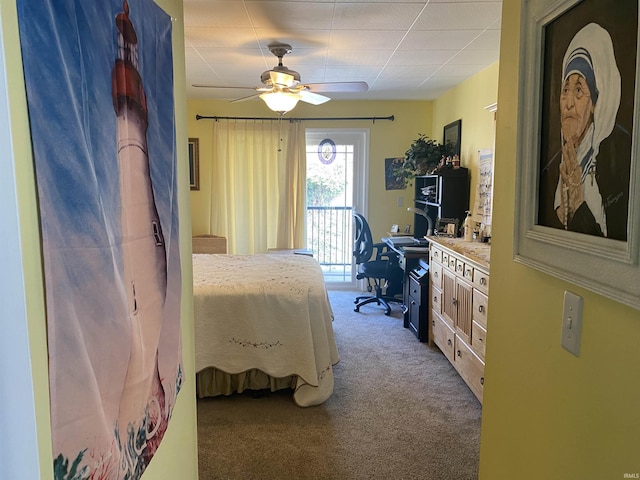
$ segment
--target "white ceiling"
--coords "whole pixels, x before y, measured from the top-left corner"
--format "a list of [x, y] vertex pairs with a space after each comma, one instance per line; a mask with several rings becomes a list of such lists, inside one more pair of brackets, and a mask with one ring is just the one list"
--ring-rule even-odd
[[248, 90], [197, 88], [191, 84], [255, 87], [261, 86], [260, 73], [277, 65], [278, 60], [268, 49], [269, 43], [286, 43], [292, 46], [292, 53], [284, 56], [284, 65], [300, 73], [302, 83], [366, 81], [370, 90], [362, 93], [326, 93], [332, 99], [394, 100], [433, 99], [498, 60], [502, 2], [487, 0], [374, 1], [342, 0], [184, 0], [187, 94], [189, 98], [233, 99], [252, 95]]

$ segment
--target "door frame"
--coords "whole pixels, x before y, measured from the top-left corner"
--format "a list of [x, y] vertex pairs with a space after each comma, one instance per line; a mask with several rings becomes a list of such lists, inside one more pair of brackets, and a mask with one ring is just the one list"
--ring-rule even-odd
[[[330, 138], [336, 141], [342, 139], [343, 143], [354, 144], [353, 175], [353, 199], [352, 197], [353, 210], [367, 217], [368, 211], [368, 198], [369, 160], [370, 128], [305, 128], [305, 139], [310, 139], [319, 142], [326, 138]], [[351, 282], [339, 282], [331, 283], [331, 289], [354, 289], [358, 284], [356, 278], [356, 265], [352, 255]]]

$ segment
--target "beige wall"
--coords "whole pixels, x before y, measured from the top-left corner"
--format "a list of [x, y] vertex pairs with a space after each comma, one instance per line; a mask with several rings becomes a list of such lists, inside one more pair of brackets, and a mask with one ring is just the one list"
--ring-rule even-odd
[[[34, 176], [20, 53], [15, 0], [0, 0], [0, 11], [2, 26], [2, 44], [5, 54], [7, 82], [10, 100], [11, 127], [16, 177], [24, 276], [30, 351], [22, 352], [31, 358], [37, 435], [41, 480], [53, 479], [47, 369], [46, 326], [41, 258]], [[160, 448], [143, 476], [145, 480], [176, 478], [191, 480], [197, 480], [197, 445], [194, 370], [191, 253], [191, 233], [188, 176], [186, 157], [186, 126], [183, 23], [182, 18], [182, 0], [155, 0], [173, 19], [173, 48], [176, 101], [176, 128], [179, 152], [179, 200], [183, 290], [182, 303], [182, 329], [185, 382], [174, 409], [173, 417]]]
[[[640, 312], [529, 268], [513, 263], [513, 249], [517, 120], [520, 0], [504, 0], [503, 6], [497, 125], [494, 212], [492, 248], [489, 332], [487, 344], [480, 469], [480, 480], [532, 480], [613, 479], [624, 478], [625, 473], [640, 474], [638, 433], [640, 428], [640, 363], [637, 358], [640, 341]], [[560, 346], [563, 293], [569, 289], [584, 298], [584, 308], [580, 357], [574, 357]]]
[[[301, 103], [285, 117], [342, 117], [395, 116], [394, 122], [379, 120], [374, 124], [370, 121], [309, 121], [304, 124], [309, 128], [370, 128], [369, 206], [369, 221], [375, 239], [385, 235], [391, 224], [405, 225], [413, 222], [413, 216], [405, 209], [413, 203], [413, 182], [404, 190], [384, 190], [384, 158], [402, 156], [419, 133], [423, 133], [441, 143], [443, 126], [457, 119], [462, 119], [462, 141], [461, 150], [462, 164], [471, 169], [471, 206], [474, 198], [478, 155], [479, 148], [493, 148], [495, 130], [493, 114], [483, 107], [496, 102], [498, 67], [497, 62], [443, 95], [435, 101], [341, 101], [333, 100], [317, 107]], [[258, 99], [234, 104], [224, 101], [189, 99], [188, 104], [188, 135], [199, 139], [200, 151], [200, 191], [191, 191], [192, 221], [193, 234], [221, 234], [209, 230], [210, 204], [210, 191], [208, 179], [211, 174], [211, 158], [213, 120], [196, 120], [196, 114], [207, 116], [248, 116], [273, 117], [273, 113]], [[402, 197], [402, 207], [398, 207], [398, 197]]]
[[485, 108], [490, 105], [496, 104], [499, 66], [496, 62], [464, 82], [442, 95], [435, 101], [433, 119], [433, 125], [435, 129], [435, 139], [442, 143], [443, 130], [444, 126], [458, 119], [462, 119], [461, 141], [461, 165], [470, 169], [471, 178], [470, 193], [470, 207], [473, 208], [477, 183], [478, 159], [478, 150], [486, 148], [494, 149], [495, 127], [494, 114]]
[[[384, 176], [384, 158], [403, 156], [414, 138], [420, 133], [431, 133], [432, 102], [422, 101], [332, 101], [316, 107], [301, 103], [285, 117], [383, 117], [394, 115], [395, 121], [378, 120], [374, 124], [370, 121], [305, 121], [306, 128], [368, 128], [370, 132], [369, 196], [368, 218], [375, 239], [385, 235], [392, 223], [402, 225], [412, 222], [412, 216], [405, 208], [411, 205], [413, 198], [412, 189], [385, 191]], [[202, 100], [188, 100], [188, 136], [199, 138], [200, 150], [201, 191], [191, 191], [192, 221], [193, 234], [219, 234], [219, 232], [209, 232], [210, 198], [211, 193], [206, 179], [211, 176], [211, 157], [213, 120], [196, 120], [195, 115], [274, 117], [261, 100], [254, 100], [233, 104], [226, 101]], [[398, 196], [403, 198], [403, 207], [398, 207]]]

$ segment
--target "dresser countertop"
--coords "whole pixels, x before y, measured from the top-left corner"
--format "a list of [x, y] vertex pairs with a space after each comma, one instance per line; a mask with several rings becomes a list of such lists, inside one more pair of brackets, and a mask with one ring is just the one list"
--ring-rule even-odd
[[471, 241], [466, 241], [462, 238], [453, 238], [447, 237], [429, 236], [431, 237], [424, 237], [430, 242], [441, 245], [469, 258], [488, 270], [490, 266], [490, 262], [491, 244]]

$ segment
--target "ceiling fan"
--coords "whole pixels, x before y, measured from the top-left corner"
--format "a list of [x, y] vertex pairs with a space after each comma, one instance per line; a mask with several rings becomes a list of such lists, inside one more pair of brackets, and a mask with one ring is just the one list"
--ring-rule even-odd
[[260, 77], [264, 87], [219, 86], [202, 84], [193, 84], [194, 87], [213, 88], [249, 89], [261, 92], [234, 100], [231, 103], [244, 101], [258, 97], [264, 101], [270, 109], [278, 113], [283, 114], [293, 109], [299, 100], [310, 104], [317, 105], [327, 102], [331, 98], [317, 93], [340, 92], [360, 92], [369, 90], [365, 81], [347, 82], [335, 82], [302, 84], [299, 73], [284, 66], [282, 62], [284, 55], [291, 53], [292, 49], [291, 45], [280, 43], [269, 44], [269, 49], [278, 59], [278, 65], [262, 73]]

